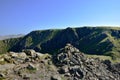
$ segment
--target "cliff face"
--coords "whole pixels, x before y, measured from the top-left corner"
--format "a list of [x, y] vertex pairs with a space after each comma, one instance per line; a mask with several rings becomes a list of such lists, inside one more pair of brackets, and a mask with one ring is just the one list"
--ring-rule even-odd
[[7, 50], [14, 51], [21, 51], [23, 49], [33, 49], [40, 52], [53, 54], [59, 50], [61, 48], [65, 46], [65, 44], [70, 43], [79, 49], [83, 52], [89, 54], [106, 55], [112, 56], [113, 58], [120, 57], [120, 53], [119, 55], [120, 49], [120, 28], [108, 27], [82, 27], [78, 28], [70, 28], [62, 29], [54, 30], [56, 29], [51, 30], [47, 30], [33, 31], [27, 35], [25, 36], [20, 40], [13, 46], [9, 47], [9, 49]]

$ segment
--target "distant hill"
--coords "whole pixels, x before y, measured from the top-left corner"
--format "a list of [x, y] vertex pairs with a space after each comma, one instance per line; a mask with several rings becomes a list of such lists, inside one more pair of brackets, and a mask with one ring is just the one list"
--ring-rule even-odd
[[23, 34], [19, 34], [17, 35], [10, 35], [0, 36], [0, 40], [3, 40], [13, 38], [17, 38], [25, 36]]
[[16, 45], [16, 43], [20, 41], [22, 38], [22, 37], [18, 38], [13, 38], [4, 40], [0, 40], [0, 54], [6, 53], [6, 52], [10, 51], [11, 48], [15, 45]]
[[[79, 27], [77, 28], [56, 29], [42, 30], [33, 31], [31, 32], [22, 38], [18, 40], [18, 38], [14, 45], [9, 47], [8, 51], [21, 51], [23, 49], [33, 49], [40, 52], [53, 54], [57, 52], [60, 48], [64, 47], [67, 43], [71, 43], [71, 44], [79, 49], [83, 52], [89, 54], [105, 55], [112, 56], [114, 58], [120, 58], [120, 28], [118, 27]], [[4, 43], [6, 41], [5, 39]]]

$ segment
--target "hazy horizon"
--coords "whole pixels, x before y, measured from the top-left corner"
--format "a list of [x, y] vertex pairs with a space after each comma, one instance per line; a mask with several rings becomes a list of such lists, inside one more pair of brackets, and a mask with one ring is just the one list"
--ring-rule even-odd
[[76, 0], [72, 1], [68, 0], [49, 0], [51, 1], [43, 0], [2, 0], [0, 2], [0, 35], [22, 34], [26, 34], [30, 32], [31, 31], [36, 30], [55, 29], [53, 28], [58, 29], [70, 27], [74, 27], [93, 26], [120, 26], [120, 9], [120, 4], [119, 6], [120, 1], [118, 0], [98, 0], [100, 1], [92, 0]]

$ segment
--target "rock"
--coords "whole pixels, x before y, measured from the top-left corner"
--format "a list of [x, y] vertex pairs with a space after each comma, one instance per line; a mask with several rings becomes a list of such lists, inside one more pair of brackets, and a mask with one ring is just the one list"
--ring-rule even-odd
[[51, 60], [48, 60], [48, 65], [52, 65], [53, 64]]
[[69, 77], [72, 75], [68, 72], [67, 73], [66, 72], [64, 76]]
[[2, 57], [0, 57], [0, 62], [4, 61], [4, 58]]
[[73, 46], [69, 43], [67, 43], [65, 47], [66, 48], [70, 46]]
[[111, 61], [108, 60], [102, 61], [98, 58], [89, 58], [81, 52], [76, 48], [70, 44], [68, 44], [57, 53], [51, 57], [52, 56], [48, 54], [44, 54], [36, 52], [35, 51], [30, 49], [24, 50], [24, 52], [16, 53], [17, 52], [12, 52], [5, 54], [1, 56], [0, 57], [1, 62], [4, 62], [5, 64], [0, 65], [0, 79], [3, 78], [12, 79], [16, 79], [23, 80], [21, 79], [28, 80], [49, 80], [63, 80], [61, 79], [68, 80], [120, 80], [120, 63], [112, 64]]
[[[111, 66], [111, 62], [109, 60], [101, 61], [100, 59], [96, 58], [88, 58], [84, 55], [85, 54], [81, 52], [76, 48], [71, 45], [72, 44], [68, 44], [64, 47], [66, 48], [62, 48], [53, 58], [54, 62], [54, 65], [55, 63], [58, 68], [59, 66], [59, 73], [62, 74], [67, 77], [69, 77], [74, 80], [82, 80], [80, 79], [85, 80], [108, 80], [112, 79], [119, 80], [120, 78], [120, 68], [119, 70], [120, 65], [119, 64], [115, 65], [116, 64], [112, 65]], [[66, 75], [66, 74], [70, 74], [67, 76]]]
[[32, 70], [36, 70], [36, 67], [31, 63], [29, 63], [27, 67], [27, 69]]
[[56, 54], [55, 61], [56, 63], [54, 64], [63, 65], [72, 65], [70, 66], [78, 65], [82, 65], [83, 62], [85, 62], [86, 58], [82, 52], [81, 52], [76, 48], [69, 44], [68, 44], [64, 47], [66, 48], [61, 49], [57, 55]]
[[30, 76], [26, 74], [26, 75], [23, 76], [23, 79], [28, 80], [30, 80]]
[[60, 76], [58, 75], [53, 75], [52, 77], [51, 75], [51, 80], [62, 80]]
[[33, 49], [26, 49], [21, 51], [25, 52], [28, 56], [36, 57], [34, 56], [36, 56], [35, 52], [36, 53]]
[[65, 49], [65, 51], [69, 51], [68, 50], [72, 53], [73, 52], [79, 52], [79, 50], [71, 45], [72, 44], [67, 43], [69, 44], [66, 44]]
[[14, 59], [10, 58], [12, 57], [6, 54], [5, 56], [4, 54], [4, 61], [8, 62], [9, 63], [13, 63], [14, 61]]
[[18, 54], [18, 58], [25, 59], [27, 58], [27, 55], [23, 52], [19, 53]]
[[18, 57], [18, 53], [13, 52], [9, 52], [10, 56], [13, 58], [14, 58]]
[[80, 79], [82, 79], [84, 76], [85, 75], [84, 72], [79, 69], [76, 69], [75, 76], [76, 74], [76, 78], [77, 77]]
[[29, 58], [26, 58], [25, 61], [26, 62], [30, 62], [33, 61]]
[[11, 61], [15, 64], [21, 63], [24, 62], [24, 61], [27, 57], [26, 53], [22, 52], [18, 53], [12, 52], [10, 52], [8, 56], [9, 58], [8, 59], [6, 58], [4, 59], [8, 62], [12, 62]]
[[39, 58], [43, 56], [44, 54], [36, 52], [37, 53], [35, 53], [37, 58]]
[[60, 74], [64, 74], [68, 72], [69, 72], [68, 66], [64, 66], [60, 68], [59, 71]]
[[0, 78], [4, 78], [6, 76], [2, 73], [0, 73]]

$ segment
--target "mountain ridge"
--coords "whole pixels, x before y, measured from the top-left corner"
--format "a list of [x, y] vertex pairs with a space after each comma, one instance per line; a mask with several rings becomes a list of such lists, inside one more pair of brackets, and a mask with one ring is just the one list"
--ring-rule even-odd
[[15, 35], [8, 35], [0, 36], [0, 40], [3, 40], [12, 38], [16, 38], [23, 37], [25, 35], [23, 34], [19, 34]]
[[14, 46], [10, 47], [8, 51], [13, 51], [18, 52], [23, 50], [21, 49], [33, 49], [40, 52], [44, 53], [48, 53], [52, 54], [56, 53], [59, 49], [65, 46], [65, 44], [69, 43], [73, 45], [79, 49], [83, 52], [88, 54], [92, 54], [103, 55], [112, 56], [114, 58], [118, 57], [119, 59], [120, 55], [119, 53], [120, 51], [120, 45], [119, 47], [120, 41], [120, 37], [119, 32], [120, 34], [120, 28], [118, 27], [83, 27], [71, 28], [69, 27], [65, 29], [55, 29], [41, 30], [33, 31], [28, 34], [25, 36], [20, 40], [18, 40], [18, 41]]

